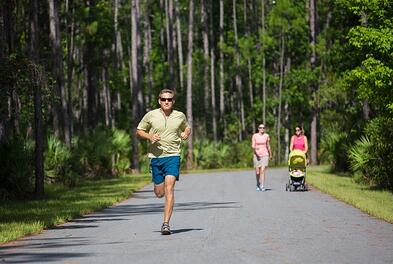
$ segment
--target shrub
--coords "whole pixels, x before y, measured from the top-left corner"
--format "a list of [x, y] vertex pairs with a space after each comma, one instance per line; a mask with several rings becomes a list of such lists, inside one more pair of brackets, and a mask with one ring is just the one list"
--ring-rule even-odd
[[360, 139], [349, 151], [350, 155], [349, 156], [351, 163], [351, 167], [356, 176], [360, 173], [362, 181], [371, 184], [375, 184], [381, 187], [393, 190], [393, 175], [391, 172], [391, 166], [393, 163], [393, 144], [391, 143], [393, 140], [393, 118], [380, 117], [372, 120], [367, 124], [365, 131], [366, 136]]
[[131, 164], [129, 158], [127, 158], [131, 156], [130, 150], [131, 139], [129, 134], [124, 131], [116, 129], [112, 129], [111, 132], [112, 146], [113, 146], [111, 154], [113, 158], [112, 163], [112, 172], [116, 171], [115, 175], [116, 174], [120, 173], [121, 174], [125, 172], [130, 166]]
[[110, 175], [115, 176], [125, 171], [130, 165], [129, 157], [130, 149], [130, 136], [123, 131], [115, 129], [112, 130], [104, 128], [97, 128], [84, 137], [80, 139], [74, 155], [78, 158], [85, 175], [89, 177], [106, 177]]
[[349, 164], [347, 151], [350, 144], [350, 140], [347, 134], [343, 132], [339, 133], [340, 132], [331, 132], [324, 137], [321, 142], [321, 160], [330, 162], [334, 171], [347, 171], [349, 168]]
[[33, 178], [34, 180], [33, 147], [34, 145], [32, 141], [26, 141], [19, 138], [15, 138], [0, 144], [0, 180], [1, 184], [0, 191], [0, 200], [23, 198], [28, 194], [32, 193], [34, 188]]
[[233, 144], [230, 151], [231, 155], [228, 165], [228, 167], [232, 167], [241, 168], [248, 167], [252, 166], [253, 148], [252, 150], [251, 144], [251, 140], [244, 140], [244, 141]]
[[62, 183], [67, 186], [71, 187], [76, 185], [80, 178], [78, 167], [73, 158], [71, 149], [69, 148], [62, 142], [57, 138], [53, 136], [49, 136], [47, 143], [47, 148], [45, 152], [45, 160], [44, 164], [45, 172], [45, 176], [48, 182], [58, 182]]
[[[196, 168], [204, 169], [225, 168], [231, 168], [248, 167], [252, 165], [252, 153], [251, 144], [249, 141], [245, 141], [231, 144], [220, 141], [215, 143], [212, 141], [205, 139], [200, 140], [195, 140], [193, 147], [193, 163]], [[187, 145], [182, 152], [182, 167], [186, 167], [185, 166], [187, 151]]]
[[194, 145], [194, 157], [196, 166], [200, 168], [206, 169], [221, 168], [227, 166], [227, 159], [229, 155], [229, 146], [222, 143], [221, 142], [215, 143], [208, 140], [197, 140]]
[[372, 151], [373, 145], [368, 137], [363, 136], [349, 149], [348, 154], [350, 165], [351, 170], [355, 173], [356, 177], [356, 181], [367, 182], [371, 182], [373, 170], [371, 167], [372, 165], [372, 161], [375, 157], [372, 156]]

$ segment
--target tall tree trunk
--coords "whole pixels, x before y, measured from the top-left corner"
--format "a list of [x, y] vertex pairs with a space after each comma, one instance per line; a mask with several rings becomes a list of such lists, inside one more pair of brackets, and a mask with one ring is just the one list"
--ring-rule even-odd
[[[263, 73], [262, 100], [263, 105], [262, 112], [262, 119], [264, 124], [266, 125], [266, 64], [265, 47], [265, 43], [262, 43], [261, 48], [262, 46], [263, 54], [263, 59], [262, 63]], [[261, 6], [262, 14], [261, 13], [262, 21], [262, 35], [264, 38], [265, 32], [265, 0], [262, 0]]]
[[[117, 75], [123, 68], [124, 70], [123, 52], [121, 40], [121, 34], [119, 30], [118, 19], [119, 8], [120, 4], [119, 1], [121, 0], [114, 0], [114, 40], [115, 42], [114, 47], [115, 51], [114, 58], [114, 71]], [[115, 126], [116, 120], [117, 111], [121, 110], [121, 102], [120, 89], [116, 89], [115, 92], [114, 100], [113, 121], [113, 126]], [[124, 84], [127, 84], [127, 80], [123, 76], [123, 80]]]
[[43, 197], [44, 193], [44, 173], [43, 138], [42, 115], [42, 105], [41, 92], [39, 80], [39, 75], [37, 67], [39, 59], [39, 36], [38, 13], [38, 0], [29, 0], [29, 26], [30, 24], [29, 33], [29, 56], [34, 65], [33, 64], [34, 71], [33, 69], [34, 81], [33, 79], [34, 86], [33, 90], [34, 104], [34, 108], [35, 152], [35, 193], [38, 198]]
[[[211, 41], [210, 50], [210, 67], [211, 79], [210, 77], [211, 83], [211, 101], [212, 117], [213, 135], [213, 139], [216, 144], [217, 140], [217, 121], [216, 117], [217, 115], [215, 95], [215, 55], [214, 44], [213, 19], [213, 15], [210, 15], [210, 37]], [[213, 13], [213, 3], [211, 0], [210, 5], [210, 9]]]
[[236, 77], [235, 75], [236, 86], [238, 94], [239, 105], [240, 111], [240, 129], [239, 140], [242, 141], [243, 139], [244, 134], [245, 130], [245, 121], [244, 106], [243, 95], [242, 86], [242, 82], [240, 74], [240, 54], [238, 44], [237, 20], [236, 9], [236, 0], [233, 0], [233, 21], [234, 31], [235, 43], [236, 55], [235, 53], [236, 61]]
[[[318, 160], [317, 159], [317, 123], [318, 107], [317, 92], [318, 88], [318, 84], [314, 81], [311, 86], [311, 92], [314, 99], [314, 105], [312, 108], [311, 134], [311, 161], [310, 159], [311, 164], [317, 164]], [[311, 53], [310, 60], [311, 70], [314, 71], [316, 67], [316, 52], [315, 50], [317, 33], [316, 30], [316, 0], [309, 0], [309, 11], [310, 33], [310, 39]]]
[[[363, 101], [362, 109], [363, 111], [363, 119], [366, 121], [368, 121], [370, 118], [371, 109], [369, 103], [370, 102], [366, 99], [364, 100]], [[368, 27], [368, 17], [366, 12], [363, 11], [360, 13], [361, 17], [360, 22], [361, 20], [361, 25], [364, 27]], [[327, 26], [329, 25], [328, 21], [329, 21], [327, 18]], [[329, 16], [328, 17], [329, 19]]]
[[16, 25], [15, 21], [14, 14], [16, 7], [16, 0], [10, 0], [8, 1], [4, 1], [0, 4], [1, 12], [1, 34], [0, 53], [0, 57], [4, 57], [15, 52], [15, 25]]
[[177, 35], [177, 39], [178, 45], [177, 43], [178, 51], [178, 55], [179, 71], [179, 75], [180, 85], [179, 89], [181, 92], [184, 88], [184, 76], [183, 69], [184, 65], [183, 52], [182, 35], [181, 28], [180, 15], [179, 8], [179, 4], [178, 0], [175, 0], [175, 9], [176, 25]]
[[[188, 45], [187, 66], [188, 64], [187, 73], [187, 119], [192, 130], [193, 128], [193, 119], [192, 98], [193, 97], [192, 90], [192, 79], [193, 75], [192, 71], [193, 61], [192, 57], [193, 51], [193, 29], [194, 7], [194, 0], [189, 0], [189, 14], [188, 37]], [[191, 134], [188, 141], [187, 169], [191, 169], [193, 166], [193, 135]]]
[[[284, 138], [285, 146], [285, 152], [284, 161], [288, 160], [289, 156], [289, 143], [290, 145], [289, 138], [289, 126], [290, 128], [289, 119], [289, 110], [288, 112], [289, 105], [288, 101], [286, 98], [284, 107], [285, 117], [285, 121], [284, 119], [285, 125], [285, 134]], [[291, 59], [288, 55], [287, 60], [287, 62], [285, 70], [285, 74], [286, 76], [289, 71], [290, 73], [291, 65]]]
[[[17, 8], [18, 2], [14, 0], [4, 1], [0, 4], [1, 22], [0, 20], [1, 28], [1, 38], [2, 43], [0, 45], [0, 57], [4, 58], [16, 53], [17, 35], [16, 27], [18, 19], [17, 15], [18, 7]], [[20, 136], [20, 119], [21, 105], [18, 86], [16, 83], [11, 83], [3, 85], [0, 89], [7, 89], [8, 112], [8, 116], [6, 114], [0, 124], [3, 128], [4, 137], [8, 138], [9, 135], [13, 135]]]
[[290, 145], [289, 138], [289, 131], [288, 127], [289, 117], [289, 113], [288, 111], [289, 105], [287, 101], [285, 101], [284, 109], [285, 115], [285, 124], [286, 124], [284, 137], [285, 149], [284, 157], [284, 161], [288, 160], [289, 156], [289, 143]]
[[113, 122], [112, 105], [111, 94], [109, 86], [109, 76], [108, 65], [104, 65], [103, 69], [102, 70], [102, 78], [103, 86], [102, 97], [104, 102], [105, 118], [105, 125], [108, 127], [113, 127]]
[[[208, 18], [207, 9], [206, 5], [205, 0], [201, 0], [201, 13], [202, 35], [203, 41], [204, 63], [204, 74], [203, 79], [204, 77], [204, 109], [205, 113], [209, 113], [209, 91], [210, 87], [209, 86], [210, 82], [209, 77], [209, 61], [210, 63], [209, 54], [209, 39], [208, 34], [209, 30], [208, 23]], [[205, 127], [207, 130], [208, 126], [208, 119], [206, 118], [204, 119], [205, 123]]]
[[[6, 33], [7, 29], [5, 28], [6, 14], [4, 3], [0, 3], [0, 58], [2, 58], [6, 57], [7, 51], [7, 38]], [[3, 123], [1, 119], [0, 120], [0, 142], [1, 140], [1, 127]]]
[[[254, 103], [254, 93], [252, 79], [252, 66], [251, 59], [249, 56], [247, 59], [248, 78], [249, 98], [250, 104], [250, 108], [253, 109]], [[243, 0], [243, 5], [244, 21], [246, 32], [247, 39], [250, 35], [250, 25], [248, 20], [247, 11], [247, 0]], [[255, 116], [253, 113], [252, 118], [252, 127], [253, 131], [256, 131], [256, 123]]]
[[75, 8], [72, 0], [66, 0], [66, 13], [69, 14], [66, 20], [67, 30], [67, 88], [67, 112], [69, 119], [69, 136], [71, 140], [73, 132], [73, 126], [72, 97], [72, 86], [74, 71], [74, 61], [75, 53], [74, 55], [75, 50], [74, 46], [75, 24], [74, 13], [75, 15]]
[[[145, 9], [144, 18], [144, 50], [143, 61], [144, 61], [143, 65], [145, 65], [145, 70], [147, 77], [147, 81], [145, 97], [146, 109], [148, 111], [150, 111], [151, 105], [150, 107], [151, 101], [151, 96], [153, 88], [153, 71], [151, 59], [152, 44], [151, 35], [150, 11], [150, 8], [147, 6]], [[148, 5], [149, 1], [145, 4]]]
[[[164, 29], [165, 29], [163, 25], [165, 21], [162, 15], [163, 12], [160, 12], [161, 18], [161, 24], [162, 26], [160, 26], [160, 45], [162, 48], [163, 50], [165, 47], [165, 36]], [[165, 5], [164, 0], [160, 0], [160, 9], [161, 11], [165, 11]], [[160, 54], [162, 55], [165, 53]]]
[[224, 1], [220, 0], [220, 19], [219, 23], [220, 43], [220, 50], [219, 54], [220, 58], [220, 117], [222, 121], [224, 119], [225, 109], [225, 102], [224, 98], [225, 94], [225, 90], [224, 69], [224, 56], [222, 48], [222, 46], [224, 43]]
[[174, 59], [173, 38], [173, 0], [165, 0], [166, 21], [167, 43], [167, 59], [169, 67], [169, 79], [167, 85], [168, 88], [172, 88], [173, 90], [177, 90], [176, 89], [174, 74]]
[[[117, 68], [116, 72], [117, 71], [121, 71], [121, 70], [126, 68], [124, 60], [124, 53], [122, 43], [122, 37], [121, 32], [118, 28], [118, 10], [120, 6], [119, 0], [115, 0], [115, 13], [114, 17], [115, 41], [116, 56], [115, 57], [116, 61], [115, 65]], [[121, 96], [120, 89], [116, 89], [115, 95], [116, 101], [115, 106], [117, 111], [120, 112], [121, 110]], [[126, 75], [123, 75], [123, 84], [127, 86], [127, 79]]]
[[[97, 58], [96, 45], [95, 41], [93, 37], [87, 34], [86, 37], [86, 41], [84, 53], [84, 62], [86, 69], [87, 93], [87, 124], [88, 128], [93, 129], [96, 127], [98, 121], [97, 118], [97, 69], [96, 60]], [[94, 0], [88, 0], [86, 3], [89, 9], [88, 18], [88, 23], [92, 23], [96, 16], [96, 9]]]
[[281, 132], [280, 134], [281, 128], [281, 123], [282, 97], [282, 93], [284, 74], [284, 65], [285, 45], [285, 37], [283, 32], [281, 32], [281, 42], [280, 63], [280, 78], [278, 96], [279, 103], [278, 107], [277, 116], [277, 163], [280, 164], [281, 160]]
[[85, 68], [84, 73], [83, 86], [81, 86], [81, 110], [82, 108], [81, 117], [81, 123], [84, 135], [85, 133], [86, 135], [88, 128], [89, 124], [88, 123], [88, 72], [87, 68]]
[[[132, 39], [131, 44], [132, 78], [132, 117], [133, 123], [132, 125], [133, 135], [135, 135], [137, 124], [141, 116], [142, 96], [141, 88], [140, 83], [140, 62], [139, 64], [140, 56], [140, 27], [139, 4], [139, 0], [132, 0], [131, 21], [131, 33]], [[137, 137], [132, 137], [132, 168], [138, 173], [140, 169], [139, 162], [138, 140]]]
[[52, 43], [52, 61], [53, 63], [52, 68], [52, 72], [53, 76], [56, 81], [54, 89], [54, 93], [57, 100], [54, 100], [51, 108], [52, 112], [53, 120], [53, 128], [55, 136], [59, 139], [62, 139], [61, 127], [65, 128], [61, 125], [63, 119], [61, 113], [61, 106], [62, 100], [61, 91], [63, 88], [63, 83], [62, 76], [60, 71], [61, 63], [61, 57], [59, 55], [60, 31], [56, 31], [60, 28], [57, 25], [59, 24], [58, 9], [58, 4], [56, 0], [49, 0], [49, 11], [50, 33], [50, 39]]
[[[13, 12], [9, 10], [14, 8], [10, 6], [14, 4], [12, 1], [9, 5], [5, 5], [2, 1], [0, 4], [0, 58], [4, 58], [8, 56], [9, 51], [8, 50], [8, 42], [10, 30], [10, 25], [9, 21], [13, 17], [9, 15]], [[7, 138], [7, 126], [8, 120], [7, 116], [10, 114], [9, 107], [7, 107], [4, 112], [0, 110], [0, 143]], [[10, 96], [7, 96], [7, 102], [8, 102], [7, 106], [10, 105]], [[11, 88], [8, 86], [1, 88], [8, 90]], [[1, 102], [4, 103], [6, 102]]]
[[66, 93], [64, 84], [63, 71], [62, 55], [61, 44], [60, 27], [59, 10], [59, 0], [48, 0], [49, 4], [49, 11], [50, 33], [50, 37], [52, 44], [52, 57], [53, 65], [52, 69], [53, 75], [56, 81], [55, 88], [56, 92], [60, 99], [60, 105], [56, 103], [55, 109], [57, 108], [56, 114], [62, 121], [62, 125], [64, 133], [64, 141], [67, 146], [71, 146], [70, 127], [70, 123], [68, 114], [68, 110], [66, 97]]

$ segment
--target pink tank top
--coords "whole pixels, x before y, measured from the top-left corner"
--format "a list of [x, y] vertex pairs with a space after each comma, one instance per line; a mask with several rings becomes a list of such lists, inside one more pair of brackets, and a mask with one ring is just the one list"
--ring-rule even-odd
[[305, 143], [304, 136], [293, 136], [293, 150], [300, 150], [304, 151], [305, 149]]
[[252, 148], [255, 149], [256, 154], [260, 157], [264, 156], [268, 156], [269, 154], [267, 147], [267, 143], [269, 139], [269, 135], [264, 133], [264, 134], [255, 133], [252, 137]]

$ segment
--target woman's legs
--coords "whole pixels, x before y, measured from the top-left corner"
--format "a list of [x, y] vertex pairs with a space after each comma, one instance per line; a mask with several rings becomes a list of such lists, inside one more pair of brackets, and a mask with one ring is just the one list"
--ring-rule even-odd
[[256, 170], [256, 176], [257, 188], [262, 189], [263, 189], [265, 181], [265, 171], [266, 167], [264, 166], [260, 167], [257, 167]]
[[259, 168], [260, 170], [260, 184], [262, 190], [264, 188], [265, 178], [265, 171], [266, 167], [264, 166], [263, 166]]
[[259, 189], [260, 183], [260, 167], [256, 167], [255, 169], [256, 177], [256, 181], [257, 189]]

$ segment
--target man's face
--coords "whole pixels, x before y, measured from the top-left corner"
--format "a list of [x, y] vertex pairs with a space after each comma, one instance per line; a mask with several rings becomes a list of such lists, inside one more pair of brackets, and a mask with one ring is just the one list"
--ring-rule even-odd
[[159, 102], [160, 105], [163, 110], [171, 110], [173, 106], [175, 101], [173, 97], [173, 94], [169, 93], [164, 93], [160, 95]]

